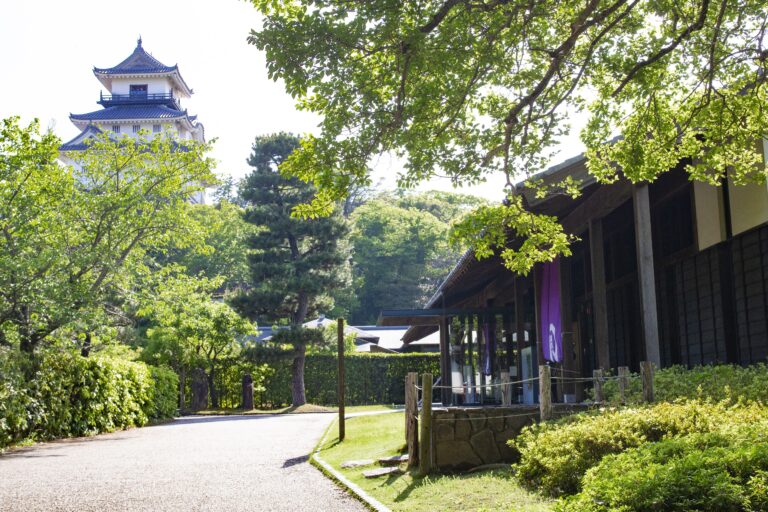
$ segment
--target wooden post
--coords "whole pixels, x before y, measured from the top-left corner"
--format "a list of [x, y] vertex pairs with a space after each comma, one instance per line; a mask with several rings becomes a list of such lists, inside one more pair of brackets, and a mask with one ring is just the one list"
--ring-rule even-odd
[[343, 441], [345, 437], [345, 378], [344, 355], [344, 320], [340, 317], [337, 322], [338, 351], [338, 405], [339, 417], [338, 421], [339, 427], [339, 442]]
[[564, 390], [565, 384], [564, 375], [565, 377], [563, 366], [555, 367], [555, 374], [557, 377], [556, 388], [556, 399], [558, 403], [564, 403]]
[[552, 415], [551, 390], [551, 373], [549, 365], [539, 365], [539, 392], [540, 414], [540, 418], [542, 421], [551, 419]]
[[502, 387], [501, 385], [502, 406], [508, 407], [512, 405], [511, 396], [510, 376], [509, 371], [500, 371]]
[[649, 193], [649, 188], [647, 184], [633, 187], [633, 198], [637, 255], [638, 277], [640, 291], [642, 328], [644, 335], [646, 360], [657, 366], [661, 365], [658, 327], [653, 249]]
[[648, 361], [642, 361], [640, 364], [642, 384], [643, 401], [649, 403], [654, 402], [654, 392], [653, 383], [654, 367], [652, 362]]
[[243, 410], [254, 410], [254, 388], [252, 376], [249, 374], [244, 374], [242, 381], [242, 395], [241, 406]]
[[622, 404], [626, 404], [626, 396], [628, 385], [629, 372], [629, 368], [625, 366], [618, 367], [618, 380], [620, 395], [620, 399]]
[[593, 370], [594, 390], [594, 399], [595, 403], [602, 403], [604, 400], [602, 382], [603, 384], [603, 370], [599, 369]]
[[441, 315], [439, 326], [440, 367], [441, 373], [441, 378], [440, 383], [444, 386], [440, 388], [440, 394], [442, 405], [447, 407], [451, 405], [452, 391], [451, 387], [444, 387], [451, 385], [450, 356], [449, 322], [447, 317]]
[[431, 448], [432, 442], [432, 374], [427, 373], [422, 376], [422, 405], [420, 422], [419, 457], [419, 472], [423, 475], [430, 473], [432, 466]]
[[410, 372], [406, 374], [405, 383], [405, 425], [406, 441], [408, 452], [408, 468], [414, 467], [419, 461], [418, 447], [418, 399], [416, 387], [418, 383], [418, 374], [415, 372]]
[[589, 226], [590, 254], [593, 295], [592, 293], [594, 333], [598, 364], [601, 369], [606, 369], [610, 367], [608, 336], [607, 298], [606, 291], [602, 219], [591, 220]]

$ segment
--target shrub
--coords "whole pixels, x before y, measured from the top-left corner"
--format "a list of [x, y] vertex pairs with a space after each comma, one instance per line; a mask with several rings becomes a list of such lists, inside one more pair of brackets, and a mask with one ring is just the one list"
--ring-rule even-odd
[[516, 466], [517, 475], [523, 484], [536, 487], [555, 496], [579, 492], [582, 477], [588, 469], [598, 464], [605, 456], [619, 453], [644, 444], [691, 433], [712, 432], [729, 425], [745, 425], [768, 418], [768, 411], [758, 404], [729, 406], [723, 403], [709, 403], [698, 400], [685, 403], [662, 403], [650, 406], [607, 410], [576, 415], [554, 422], [543, 423], [526, 428], [510, 445], [520, 452], [520, 461]]
[[27, 408], [30, 403], [31, 399], [25, 388], [20, 366], [15, 353], [8, 349], [0, 347], [0, 448], [19, 441], [23, 438], [23, 433], [27, 430], [28, 420]]
[[[761, 363], [747, 367], [728, 365], [699, 366], [689, 369], [682, 366], [675, 366], [657, 370], [654, 375], [654, 388], [655, 398], [659, 401], [673, 401], [679, 399], [709, 399], [717, 401], [726, 400], [732, 403], [740, 401], [754, 401], [768, 404], [768, 365]], [[627, 394], [628, 402], [637, 404], [641, 399], [641, 382], [638, 374], [632, 374]], [[603, 386], [606, 399], [610, 402], [619, 402], [618, 381], [609, 379]]]
[[768, 467], [768, 442], [765, 437], [765, 424], [757, 426], [742, 427], [725, 431], [691, 435], [647, 444], [620, 454], [605, 457], [600, 464], [588, 471], [583, 480], [583, 489], [578, 495], [563, 500], [558, 507], [562, 511], [597, 512], [619, 510], [623, 512], [664, 510], [669, 511], [682, 511], [693, 510], [717, 512], [767, 510], [766, 478]]
[[152, 406], [148, 412], [148, 416], [152, 419], [161, 419], [173, 417], [177, 413], [179, 402], [179, 377], [174, 371], [166, 367], [158, 367], [150, 366], [151, 377], [154, 383], [151, 399]]
[[142, 363], [105, 355], [95, 355], [85, 358], [71, 352], [51, 350], [41, 354], [40, 359], [36, 361], [34, 379], [29, 382], [23, 380], [20, 363], [21, 355], [0, 354], [0, 448], [26, 439], [41, 440], [64, 437], [88, 435], [146, 424], [149, 418], [171, 417], [176, 410], [178, 379], [172, 371], [164, 368], [154, 368]]
[[[407, 372], [431, 373], [435, 376], [439, 375], [439, 354], [375, 354], [350, 354], [345, 356], [346, 398], [347, 405], [385, 404], [404, 403], [404, 380]], [[321, 405], [337, 405], [337, 356], [328, 354], [311, 354], [306, 356], [305, 371], [306, 398], [308, 402]], [[291, 404], [291, 360], [279, 360], [268, 363], [274, 370], [264, 381], [262, 390], [256, 394], [255, 400], [262, 407], [279, 407]]]

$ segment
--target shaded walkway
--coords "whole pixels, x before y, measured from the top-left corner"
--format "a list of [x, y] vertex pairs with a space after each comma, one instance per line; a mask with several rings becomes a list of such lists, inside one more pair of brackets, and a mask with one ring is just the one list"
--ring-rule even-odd
[[76, 511], [209, 510], [362, 511], [362, 505], [346, 495], [307, 462], [307, 457], [334, 414], [304, 414], [303, 415], [186, 417], [167, 424], [81, 439], [66, 440], [14, 451], [0, 456], [0, 511], [58, 510]]

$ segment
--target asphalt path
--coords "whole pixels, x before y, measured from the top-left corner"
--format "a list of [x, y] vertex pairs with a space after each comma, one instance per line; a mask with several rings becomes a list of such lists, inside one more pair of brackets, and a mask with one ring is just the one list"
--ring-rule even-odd
[[308, 456], [332, 418], [333, 414], [302, 414], [297, 415], [222, 416], [218, 417], [185, 417], [166, 424], [84, 438], [59, 441], [11, 451], [0, 456], [0, 511], [320, 511], [363, 511], [365, 507], [345, 493], [307, 462]]

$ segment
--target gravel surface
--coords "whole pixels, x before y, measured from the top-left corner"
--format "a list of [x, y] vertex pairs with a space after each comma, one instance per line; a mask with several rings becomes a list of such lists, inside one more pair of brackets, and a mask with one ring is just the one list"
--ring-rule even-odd
[[331, 420], [334, 414], [305, 414], [299, 415], [200, 417], [184, 417], [167, 424], [85, 438], [53, 442], [13, 451], [0, 456], [0, 511], [172, 511], [205, 510], [228, 511], [363, 511], [365, 507], [339, 489], [307, 462], [308, 455]]

